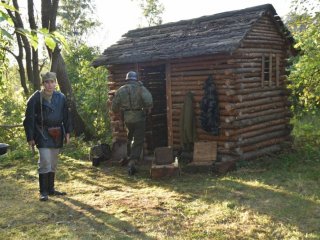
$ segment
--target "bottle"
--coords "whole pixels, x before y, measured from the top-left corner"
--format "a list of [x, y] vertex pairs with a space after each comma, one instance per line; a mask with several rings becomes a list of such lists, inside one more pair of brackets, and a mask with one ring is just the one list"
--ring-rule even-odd
[[175, 157], [174, 166], [177, 167], [178, 167], [178, 157]]

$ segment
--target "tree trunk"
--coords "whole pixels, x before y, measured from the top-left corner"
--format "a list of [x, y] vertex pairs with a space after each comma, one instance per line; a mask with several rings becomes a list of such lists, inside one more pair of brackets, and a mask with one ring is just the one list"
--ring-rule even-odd
[[[19, 34], [23, 43], [23, 47], [25, 51], [25, 57], [26, 67], [28, 79], [32, 84], [34, 81], [33, 70], [32, 66], [32, 62], [31, 47], [27, 37], [19, 33], [17, 33], [18, 36]], [[15, 10], [14, 24], [16, 29], [18, 29], [19, 28], [24, 29], [23, 21], [19, 12], [19, 6], [17, 0], [13, 0], [13, 5], [17, 10], [16, 12]]]
[[21, 86], [23, 87], [24, 91], [24, 92], [27, 96], [29, 93], [29, 91], [26, 82], [25, 71], [23, 61], [23, 50], [21, 38], [22, 37], [17, 34], [16, 35], [18, 45], [19, 53], [16, 57], [15, 55], [15, 57], [17, 61], [19, 67], [19, 71]]
[[70, 111], [71, 111], [73, 123], [74, 132], [77, 137], [83, 133], [84, 133], [86, 139], [90, 139], [93, 137], [92, 135], [86, 127], [86, 125], [81, 117], [77, 111], [76, 104], [73, 94], [72, 89], [72, 87], [69, 80], [68, 81], [68, 77], [64, 60], [59, 50], [56, 49], [53, 53], [52, 56], [52, 63], [51, 70], [52, 72], [56, 72], [57, 76], [58, 83], [62, 92], [65, 94], [68, 100], [68, 106]]
[[[32, 49], [32, 60], [33, 78], [33, 86], [34, 90], [39, 89], [40, 89], [41, 84], [40, 80], [39, 67], [39, 61], [38, 50], [33, 48]], [[31, 29], [36, 31], [37, 29], [37, 27], [34, 15], [34, 5], [33, 0], [28, 0], [28, 10], [29, 24]], [[35, 31], [34, 34], [36, 34]]]
[[[24, 55], [23, 48], [23, 41], [22, 39], [23, 35], [22, 35], [16, 31], [15, 33], [17, 41], [18, 47], [18, 55], [16, 55], [12, 52], [10, 50], [6, 50], [9, 52], [14, 56], [17, 61], [19, 68], [19, 72], [21, 85], [24, 90], [24, 92], [27, 96], [29, 93], [29, 91], [26, 82], [25, 72], [23, 60]], [[15, 28], [20, 28], [22, 27], [16, 17], [17, 17], [19, 13], [15, 13], [15, 15], [13, 14], [11, 10], [7, 9], [8, 15], [10, 16], [14, 23]], [[21, 16], [20, 19], [21, 21]]]

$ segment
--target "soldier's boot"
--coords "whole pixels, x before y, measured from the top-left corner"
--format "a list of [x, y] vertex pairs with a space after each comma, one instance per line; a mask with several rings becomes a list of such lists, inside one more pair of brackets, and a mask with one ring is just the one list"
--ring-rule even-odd
[[47, 201], [48, 199], [48, 173], [44, 173], [46, 174], [39, 174], [39, 184], [40, 192], [40, 196], [39, 200], [42, 201]]
[[55, 179], [55, 173], [53, 172], [49, 172], [48, 175], [48, 194], [52, 196], [53, 195], [60, 196], [58, 195], [62, 196], [60, 195], [66, 195], [66, 192], [64, 192], [56, 191], [54, 187], [55, 183], [54, 185]]
[[135, 160], [130, 160], [128, 164], [128, 174], [129, 176], [133, 176], [137, 171]]

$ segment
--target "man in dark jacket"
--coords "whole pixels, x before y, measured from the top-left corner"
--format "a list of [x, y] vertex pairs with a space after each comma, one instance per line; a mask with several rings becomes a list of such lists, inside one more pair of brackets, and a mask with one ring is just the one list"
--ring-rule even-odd
[[126, 76], [126, 84], [118, 89], [116, 93], [112, 102], [112, 111], [116, 113], [122, 112], [124, 120], [128, 133], [128, 152], [130, 161], [129, 162], [128, 175], [134, 175], [136, 171], [136, 163], [139, 159], [142, 151], [144, 142], [145, 128], [146, 114], [148, 114], [153, 106], [153, 99], [151, 94], [143, 85], [137, 78], [137, 73], [133, 71], [129, 71]]
[[23, 123], [28, 143], [32, 148], [37, 147], [39, 151], [38, 171], [39, 175], [40, 196], [40, 200], [44, 201], [48, 200], [48, 195], [64, 195], [65, 193], [57, 191], [54, 188], [55, 172], [57, 167], [58, 155], [63, 145], [63, 139], [66, 143], [70, 143], [70, 136], [71, 128], [69, 111], [67, 106], [66, 97], [61, 92], [55, 91], [56, 83], [56, 74], [52, 72], [48, 72], [42, 75], [42, 81], [43, 87], [40, 91], [36, 91], [28, 100], [27, 105], [24, 122]]

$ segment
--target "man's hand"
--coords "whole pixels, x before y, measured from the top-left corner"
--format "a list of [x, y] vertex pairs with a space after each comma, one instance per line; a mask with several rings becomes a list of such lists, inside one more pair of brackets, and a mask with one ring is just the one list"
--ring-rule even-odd
[[31, 141], [28, 141], [29, 146], [32, 152], [32, 160], [35, 161], [35, 141], [33, 140], [29, 140]]
[[65, 138], [66, 145], [67, 144], [71, 143], [70, 142], [70, 133], [66, 133]]
[[34, 140], [30, 140], [29, 142], [28, 140], [28, 143], [31, 148], [35, 146], [35, 141]]

